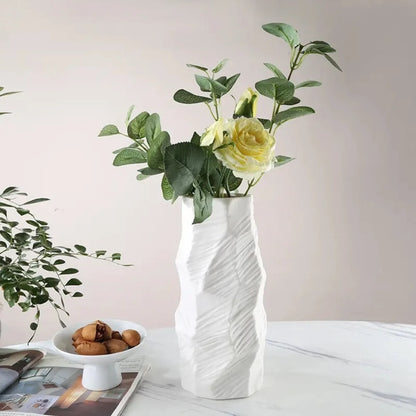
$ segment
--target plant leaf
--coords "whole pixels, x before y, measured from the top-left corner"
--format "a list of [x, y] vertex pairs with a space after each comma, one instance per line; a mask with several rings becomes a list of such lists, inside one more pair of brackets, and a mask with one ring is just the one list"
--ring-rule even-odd
[[151, 143], [150, 148], [147, 155], [148, 166], [153, 169], [164, 169], [164, 155], [166, 147], [170, 144], [170, 135], [165, 131], [161, 131]]
[[69, 268], [67, 269], [66, 269], [60, 272], [60, 275], [63, 275], [74, 274], [78, 273], [78, 270], [74, 268]]
[[187, 67], [198, 69], [205, 72], [208, 71], [208, 68], [202, 66], [191, 64], [186, 64]]
[[230, 91], [238, 79], [240, 75], [240, 73], [236, 74], [227, 79], [225, 85], [227, 94]]
[[279, 155], [275, 157], [273, 163], [275, 168], [276, 167], [277, 167], [285, 164], [290, 162], [291, 161], [295, 159], [293, 158], [281, 155]]
[[211, 102], [212, 100], [211, 98], [207, 97], [200, 96], [190, 93], [190, 92], [183, 89], [179, 89], [174, 95], [174, 100], [179, 103], [186, 104], [193, 104], [205, 102]]
[[282, 104], [286, 101], [290, 100], [293, 96], [295, 88], [293, 83], [285, 79], [275, 77], [263, 80], [256, 83], [255, 87], [259, 93], [265, 96], [274, 99], [275, 97], [277, 101]]
[[120, 134], [118, 127], [112, 124], [108, 125], [107, 125], [104, 127], [102, 129], [98, 136], [98, 137], [107, 136], [111, 135]]
[[144, 163], [147, 161], [147, 157], [146, 152], [139, 149], [129, 148], [124, 148], [118, 153], [114, 159], [113, 164], [115, 166], [120, 166], [129, 164]]
[[159, 134], [161, 131], [160, 117], [158, 113], [153, 113], [146, 119], [145, 126], [145, 134], [147, 141], [150, 147], [154, 140]]
[[286, 77], [274, 64], [268, 63], [264, 63], [264, 65], [274, 73], [277, 78], [286, 79]]
[[161, 169], [154, 169], [147, 167], [145, 168], [139, 169], [139, 173], [136, 178], [138, 180], [143, 180], [148, 178], [151, 176], [157, 175], [162, 173], [165, 171]]
[[292, 49], [297, 46], [300, 42], [298, 33], [296, 29], [289, 25], [284, 23], [270, 23], [262, 26], [263, 30], [273, 35], [281, 38], [287, 42], [291, 47]]
[[220, 97], [227, 92], [227, 87], [223, 85], [219, 82], [215, 80], [209, 79], [209, 84], [210, 82], [212, 92], [218, 97]]
[[195, 79], [201, 90], [201, 91], [206, 92], [210, 92], [211, 90], [211, 85], [208, 78], [206, 76], [202, 76], [197, 74], [195, 75]]
[[296, 97], [293, 97], [289, 100], [288, 100], [281, 104], [286, 105], [295, 105], [299, 103], [300, 103], [301, 100], [300, 99]]
[[165, 173], [162, 179], [161, 186], [163, 198], [166, 200], [172, 200], [174, 196], [174, 191], [167, 178]]
[[310, 80], [299, 83], [300, 84], [295, 85], [295, 89], [306, 87], [314, 87], [322, 85], [322, 83], [318, 81]]
[[324, 54], [325, 58], [337, 69], [342, 72], [342, 69], [340, 67], [335, 61], [332, 57], [326, 54]]
[[66, 284], [66, 286], [77, 285], [82, 285], [82, 282], [80, 280], [75, 278], [71, 278]]
[[27, 205], [41, 202], [48, 201], [49, 201], [49, 198], [38, 198], [31, 200], [20, 205]]
[[165, 170], [168, 181], [177, 195], [185, 195], [191, 191], [194, 183], [199, 175], [204, 165], [205, 155], [202, 148], [190, 142], [185, 142], [183, 143], [178, 143], [167, 147], [165, 153]]
[[289, 120], [309, 114], [315, 113], [315, 112], [312, 108], [304, 106], [301, 106], [297, 107], [293, 107], [287, 110], [282, 111], [276, 114], [273, 118], [273, 120], [278, 126]]
[[225, 65], [228, 60], [228, 58], [224, 58], [226, 59], [221, 60], [221, 62], [217, 65], [216, 66], [212, 71], [214, 73], [218, 73]]
[[194, 217], [193, 224], [202, 223], [206, 219], [212, 214], [212, 196], [209, 192], [204, 190], [197, 186], [194, 193], [193, 199], [194, 213]]
[[128, 126], [132, 113], [135, 107], [135, 105], [131, 105], [128, 110], [127, 113], [125, 122], [126, 126]]
[[127, 132], [129, 137], [134, 140], [138, 140], [145, 137], [145, 126], [148, 116], [149, 118], [149, 113], [147, 112], [141, 112], [141, 113], [131, 120], [129, 124], [128, 123]]
[[327, 43], [320, 43], [318, 44], [314, 44], [309, 46], [302, 51], [307, 54], [315, 53], [319, 54], [330, 53], [336, 52], [336, 50], [331, 46]]

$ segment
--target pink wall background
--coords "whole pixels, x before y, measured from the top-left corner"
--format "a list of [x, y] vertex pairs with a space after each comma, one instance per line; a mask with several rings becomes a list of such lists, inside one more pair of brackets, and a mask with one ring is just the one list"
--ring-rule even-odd
[[[285, 124], [278, 134], [278, 153], [295, 157], [296, 161], [268, 173], [254, 190], [256, 214], [263, 257], [268, 276], [264, 303], [270, 320], [371, 320], [416, 323], [415, 252], [415, 218], [416, 198], [414, 105], [416, 64], [414, 53], [416, 3], [412, 1], [257, 0], [201, 1], [180, 0], [130, 1], [25, 1], [2, 2], [0, 85], [24, 92], [1, 101], [1, 109], [14, 111], [11, 116], [2, 116], [0, 127], [1, 153], [0, 188], [15, 184], [34, 197], [47, 196], [51, 201], [35, 208], [38, 216], [49, 221], [56, 242], [67, 245], [83, 242], [88, 248], [120, 251], [130, 268], [88, 260], [73, 263], [79, 268], [85, 297], [67, 302], [71, 315], [67, 322], [108, 317], [134, 320], [149, 328], [172, 326], [179, 293], [174, 260], [180, 236], [180, 202], [172, 206], [162, 200], [158, 179], [136, 182], [136, 167], [113, 168], [111, 152], [126, 143], [122, 137], [97, 139], [98, 131], [107, 123], [123, 124], [127, 108], [134, 103], [139, 111], [160, 112], [162, 125], [176, 141], [188, 138], [194, 130], [201, 131], [212, 122], [204, 105], [190, 107], [175, 103], [171, 97], [178, 88], [194, 89], [193, 72], [184, 64], [195, 63], [212, 67], [224, 57], [230, 58], [225, 74], [243, 73], [233, 91], [236, 96], [260, 79], [270, 76], [262, 62], [273, 62], [287, 71], [289, 47], [261, 30], [262, 23], [282, 21], [294, 25], [304, 40], [326, 39], [338, 49], [335, 57], [344, 70], [341, 74], [319, 57], [308, 59], [294, 80], [319, 79], [323, 87], [302, 90], [303, 104], [314, 107], [317, 114]], [[1, 345], [26, 341], [32, 316], [3, 306]], [[37, 339], [50, 338], [59, 328], [52, 310], [44, 309]], [[258, 104], [260, 109], [268, 105], [265, 99]], [[230, 97], [226, 108], [234, 106]]]

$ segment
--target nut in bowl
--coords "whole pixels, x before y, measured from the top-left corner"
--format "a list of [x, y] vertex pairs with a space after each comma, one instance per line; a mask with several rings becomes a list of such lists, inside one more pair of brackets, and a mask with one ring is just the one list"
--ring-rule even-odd
[[83, 386], [90, 390], [106, 390], [117, 386], [121, 381], [121, 373], [117, 362], [135, 354], [140, 348], [146, 337], [146, 331], [143, 326], [129, 321], [109, 319], [91, 320], [69, 326], [57, 333], [53, 339], [53, 344], [56, 351], [69, 360], [84, 365], [82, 381]]

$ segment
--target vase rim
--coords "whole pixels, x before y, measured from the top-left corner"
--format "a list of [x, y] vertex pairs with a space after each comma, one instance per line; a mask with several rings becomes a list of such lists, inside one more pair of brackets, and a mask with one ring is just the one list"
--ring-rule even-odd
[[[254, 196], [251, 194], [246, 194], [248, 195], [240, 194], [234, 194], [230, 196], [217, 197], [213, 196], [213, 199], [218, 200], [227, 200], [235, 198], [251, 198]], [[193, 196], [182, 196], [183, 199], [193, 199]]]

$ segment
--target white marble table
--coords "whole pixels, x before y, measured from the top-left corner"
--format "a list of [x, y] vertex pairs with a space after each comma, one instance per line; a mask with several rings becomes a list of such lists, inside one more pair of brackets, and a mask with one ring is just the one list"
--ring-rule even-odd
[[416, 414], [416, 325], [361, 322], [330, 322], [269, 322], [265, 359], [265, 377], [263, 389], [246, 399], [215, 401], [196, 397], [181, 389], [178, 368], [178, 351], [173, 329], [152, 330], [143, 349], [152, 364], [152, 369], [122, 415], [130, 416], [142, 414], [149, 416], [205, 415], [264, 416], [274, 415], [291, 416], [355, 416], [400, 416]]
[[151, 363], [152, 369], [129, 402], [122, 416], [134, 416], [138, 415], [155, 416], [229, 415], [234, 416], [393, 416], [416, 415], [416, 325], [355, 322], [322, 321], [318, 322], [269, 322], [265, 359], [265, 376], [263, 389], [246, 399], [215, 401], [196, 397], [181, 388], [178, 367], [178, 352], [174, 328], [151, 330], [141, 351]]

